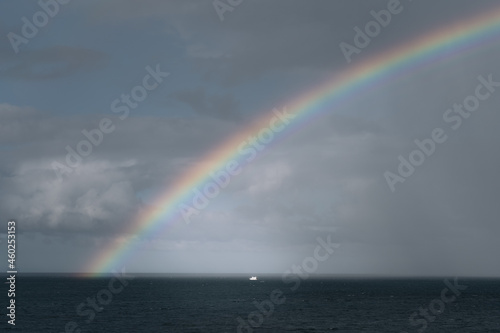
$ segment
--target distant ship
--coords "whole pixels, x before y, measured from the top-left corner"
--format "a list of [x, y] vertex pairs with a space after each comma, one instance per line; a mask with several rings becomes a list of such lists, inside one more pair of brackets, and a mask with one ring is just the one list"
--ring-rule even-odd
[[253, 276], [248, 279], [254, 281], [257, 280], [257, 277], [255, 276]]

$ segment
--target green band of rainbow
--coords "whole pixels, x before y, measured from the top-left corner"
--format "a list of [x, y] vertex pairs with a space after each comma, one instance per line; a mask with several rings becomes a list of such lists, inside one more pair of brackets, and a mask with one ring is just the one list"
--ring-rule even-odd
[[[330, 108], [369, 88], [408, 73], [428, 64], [458, 55], [485, 43], [498, 40], [500, 36], [500, 7], [496, 7], [483, 14], [452, 24], [406, 43], [365, 61], [355, 64], [326, 82], [301, 95], [289, 104], [288, 112], [296, 115], [292, 127], [301, 126], [323, 110]], [[223, 166], [230, 160], [239, 158], [237, 147], [249, 137], [257, 134], [262, 128], [267, 127], [272, 114], [266, 113], [264, 116], [226, 140], [222, 144], [202, 158], [199, 163], [189, 169], [155, 201], [153, 208], [142, 212], [123, 233], [129, 235], [151, 238], [180, 219], [178, 208], [179, 204], [186, 202], [192, 197], [192, 189], [203, 186], [210, 179], [209, 173]], [[111, 243], [104, 252], [90, 262], [84, 271], [95, 275], [108, 272], [121, 266], [137, 249], [140, 242]], [[290, 131], [287, 127], [280, 135]]]

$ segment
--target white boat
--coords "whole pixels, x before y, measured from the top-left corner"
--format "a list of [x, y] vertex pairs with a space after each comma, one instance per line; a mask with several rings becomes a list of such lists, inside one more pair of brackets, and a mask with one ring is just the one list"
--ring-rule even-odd
[[257, 277], [255, 276], [253, 276], [248, 279], [254, 281], [257, 280]]

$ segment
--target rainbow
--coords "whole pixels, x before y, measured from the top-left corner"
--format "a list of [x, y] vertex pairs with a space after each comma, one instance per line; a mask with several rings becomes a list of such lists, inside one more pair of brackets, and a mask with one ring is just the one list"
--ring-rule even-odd
[[[290, 133], [290, 128], [304, 125], [324, 110], [347, 100], [357, 94], [384, 82], [410, 73], [424, 66], [454, 57], [496, 40], [500, 37], [500, 7], [496, 7], [484, 13], [466, 20], [457, 22], [424, 35], [384, 52], [363, 62], [355, 63], [344, 71], [303, 94], [288, 104], [288, 113], [296, 115], [292, 122], [283, 133]], [[209, 173], [220, 168], [229, 161], [239, 159], [237, 147], [249, 137], [254, 135], [267, 126], [272, 115], [266, 114], [251, 124], [226, 140], [220, 145], [200, 159], [200, 162], [192, 166], [172, 185], [168, 186], [167, 190], [155, 200], [154, 204], [140, 213], [124, 232], [124, 234], [150, 238], [155, 236], [168, 226], [180, 220], [179, 205], [192, 198], [192, 190], [202, 186], [210, 180]], [[109, 244], [105, 251], [91, 261], [84, 271], [92, 276], [107, 273], [121, 265], [137, 251], [141, 243], [124, 241]]]

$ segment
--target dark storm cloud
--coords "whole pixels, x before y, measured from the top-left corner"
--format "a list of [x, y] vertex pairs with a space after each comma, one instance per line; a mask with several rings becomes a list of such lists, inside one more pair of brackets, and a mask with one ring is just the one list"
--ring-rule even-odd
[[[274, 73], [303, 70], [326, 71], [333, 73], [344, 68], [347, 64], [339, 45], [342, 41], [353, 44], [355, 26], [362, 28], [373, 18], [370, 12], [384, 10], [388, 5], [388, 0], [339, 2], [325, 0], [315, 1], [313, 5], [307, 1], [293, 0], [265, 1], [261, 0], [244, 2], [231, 12], [226, 12], [227, 19], [220, 21], [210, 1], [176, 1], [164, 2], [157, 0], [149, 0], [146, 6], [139, 6], [132, 1], [122, 1], [113, 10], [95, 9], [93, 15], [109, 19], [125, 21], [143, 20], [147, 17], [157, 18], [166, 16], [169, 29], [175, 29], [184, 40], [187, 54], [206, 77], [229, 86]], [[364, 60], [372, 54], [382, 52], [396, 45], [433, 30], [448, 22], [464, 19], [496, 5], [495, 1], [484, 1], [480, 7], [468, 1], [458, 1], [451, 4], [446, 1], [418, 2], [401, 1], [402, 13], [393, 16], [389, 25], [382, 30], [362, 52], [353, 58], [357, 61]], [[108, 3], [105, 8], [113, 6]]]

